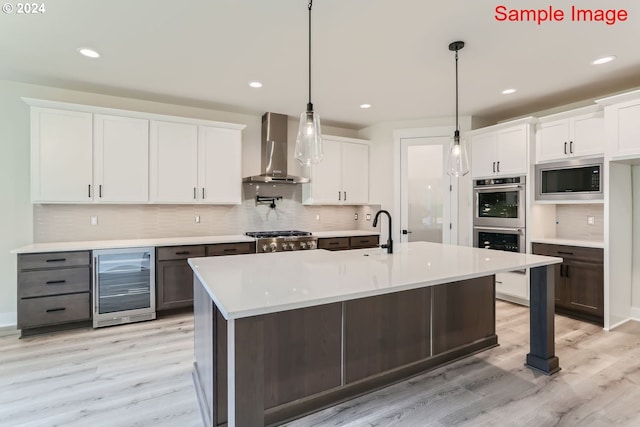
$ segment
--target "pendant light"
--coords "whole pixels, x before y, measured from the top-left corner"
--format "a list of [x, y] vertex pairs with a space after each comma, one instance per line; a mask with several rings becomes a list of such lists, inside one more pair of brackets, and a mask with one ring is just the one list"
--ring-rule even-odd
[[311, 101], [311, 22], [312, 0], [308, 2], [309, 20], [309, 68], [308, 72], [309, 80], [309, 100], [306, 111], [300, 115], [300, 122], [296, 140], [295, 151], [295, 159], [303, 166], [308, 166], [319, 163], [323, 157], [320, 123], [319, 115], [313, 111], [313, 105]]
[[455, 113], [455, 131], [449, 147], [447, 162], [447, 173], [452, 176], [458, 177], [463, 176], [469, 173], [469, 166], [467, 150], [464, 141], [460, 137], [458, 111], [458, 51], [464, 47], [464, 42], [460, 41], [456, 41], [449, 44], [449, 51], [455, 51], [455, 92], [456, 96], [455, 105], [456, 110]]

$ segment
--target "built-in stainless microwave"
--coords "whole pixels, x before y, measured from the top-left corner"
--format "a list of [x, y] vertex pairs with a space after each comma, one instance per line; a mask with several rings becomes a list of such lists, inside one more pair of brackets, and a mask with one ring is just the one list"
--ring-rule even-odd
[[535, 188], [536, 200], [562, 201], [567, 200], [594, 200], [603, 199], [603, 180], [604, 166], [603, 158], [572, 160], [552, 163], [538, 164], [535, 168]]

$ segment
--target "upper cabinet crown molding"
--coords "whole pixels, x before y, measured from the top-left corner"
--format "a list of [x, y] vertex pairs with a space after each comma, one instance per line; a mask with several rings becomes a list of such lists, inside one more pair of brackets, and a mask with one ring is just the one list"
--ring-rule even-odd
[[498, 123], [494, 125], [484, 127], [465, 132], [464, 131], [463, 137], [472, 137], [479, 134], [484, 134], [490, 132], [513, 127], [519, 125], [536, 124], [538, 120], [536, 117], [530, 116], [522, 118], [513, 120], [505, 122]]
[[22, 97], [23, 101], [30, 106], [73, 111], [97, 114], [109, 115], [160, 121], [168, 121], [172, 122], [177, 121], [183, 123], [239, 130], [245, 129], [247, 125], [203, 119], [199, 119], [180, 116], [175, 116], [145, 112], [87, 105], [39, 99], [26, 97]]

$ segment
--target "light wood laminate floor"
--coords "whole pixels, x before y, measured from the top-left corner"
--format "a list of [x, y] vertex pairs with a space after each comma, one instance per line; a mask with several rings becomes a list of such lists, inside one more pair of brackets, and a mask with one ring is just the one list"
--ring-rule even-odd
[[[500, 346], [414, 378], [289, 423], [289, 427], [320, 426], [640, 426], [640, 323], [630, 322], [611, 332], [606, 332], [594, 325], [556, 316], [556, 350], [563, 371], [549, 378], [522, 366], [528, 347], [528, 309], [500, 301], [497, 305], [497, 330]], [[191, 377], [193, 357], [193, 326], [191, 314], [183, 314], [148, 322], [98, 329], [83, 329], [21, 339], [16, 336], [0, 337], [0, 426], [127, 426], [202, 426]]]

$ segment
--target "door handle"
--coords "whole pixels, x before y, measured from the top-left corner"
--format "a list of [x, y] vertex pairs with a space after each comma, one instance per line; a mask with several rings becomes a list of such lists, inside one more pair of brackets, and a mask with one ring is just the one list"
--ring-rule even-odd
[[570, 141], [569, 146], [570, 150], [569, 150], [572, 155], [573, 153], [573, 141]]
[[342, 192], [344, 193], [344, 201], [347, 201], [347, 196], [346, 191]]
[[497, 171], [499, 174], [500, 170], [500, 161], [498, 161], [497, 164]]
[[402, 234], [406, 235], [407, 234], [411, 234], [412, 232], [406, 229], [403, 229], [402, 232]]
[[497, 172], [496, 171], [496, 163], [494, 160], [493, 165], [493, 173]]
[[564, 153], [565, 155], [568, 154], [567, 151], [567, 142], [564, 142]]

